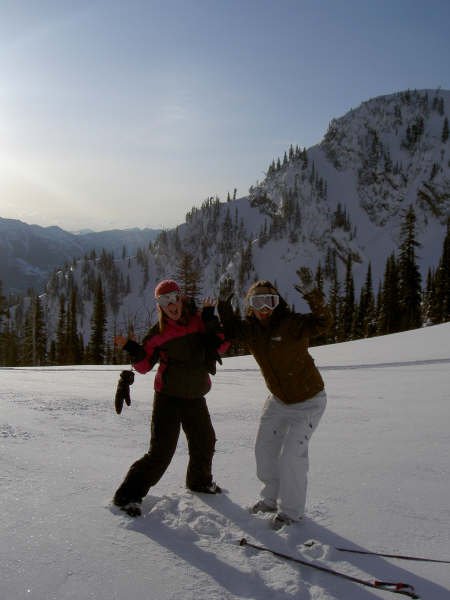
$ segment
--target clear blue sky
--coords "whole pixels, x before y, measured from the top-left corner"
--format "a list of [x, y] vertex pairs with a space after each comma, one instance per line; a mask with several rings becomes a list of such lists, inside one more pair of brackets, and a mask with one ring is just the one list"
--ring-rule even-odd
[[238, 197], [247, 194], [249, 186], [261, 179], [273, 158], [281, 157], [291, 144], [309, 147], [320, 142], [332, 118], [338, 117], [372, 97], [408, 89], [450, 89], [450, 0], [120, 0], [53, 0], [2, 0], [0, 4], [0, 216], [43, 225], [57, 225], [68, 230], [87, 228], [99, 230], [115, 227], [172, 227], [184, 221], [186, 211], [216, 193], [222, 200], [237, 187]]

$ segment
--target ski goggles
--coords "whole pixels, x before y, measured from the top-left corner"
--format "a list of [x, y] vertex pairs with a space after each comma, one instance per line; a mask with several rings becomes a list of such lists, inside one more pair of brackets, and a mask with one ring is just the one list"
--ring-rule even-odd
[[156, 298], [157, 303], [161, 306], [166, 307], [170, 304], [174, 304], [178, 302], [180, 300], [181, 296], [179, 292], [173, 291], [175, 292], [169, 292], [165, 294], [162, 294]]
[[274, 310], [278, 306], [279, 302], [279, 294], [259, 294], [250, 296], [248, 301], [250, 306], [254, 309], [259, 311], [265, 308], [270, 310]]

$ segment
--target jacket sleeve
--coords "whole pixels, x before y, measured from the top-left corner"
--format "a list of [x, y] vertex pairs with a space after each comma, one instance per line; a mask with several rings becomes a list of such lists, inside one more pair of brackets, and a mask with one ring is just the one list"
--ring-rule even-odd
[[325, 301], [323, 294], [319, 289], [315, 288], [310, 292], [304, 294], [303, 296], [311, 308], [311, 313], [300, 315], [298, 315], [300, 318], [298, 322], [299, 326], [297, 333], [298, 335], [302, 335], [306, 334], [310, 337], [315, 337], [326, 333], [330, 328], [332, 324], [332, 318], [331, 313]]
[[220, 354], [225, 353], [231, 344], [226, 340], [222, 327], [218, 318], [214, 313], [214, 307], [203, 307], [201, 315], [205, 331], [206, 346], [210, 350], [216, 351], [217, 355], [216, 359], [221, 365]]
[[128, 339], [123, 348], [130, 356], [131, 362], [136, 362], [146, 357], [145, 351], [142, 345], [133, 340]]
[[127, 341], [123, 348], [125, 350], [129, 353], [132, 365], [139, 373], [144, 374], [151, 370], [158, 360], [158, 353], [156, 347], [151, 342], [151, 338], [147, 338], [144, 341], [144, 346], [132, 340]]
[[248, 330], [247, 323], [236, 315], [231, 304], [231, 296], [226, 300], [219, 300], [218, 305], [218, 309], [220, 320], [222, 324], [225, 339], [246, 343]]
[[212, 306], [203, 307], [201, 312], [201, 316], [205, 329], [205, 334], [214, 334], [219, 331], [220, 325], [218, 317], [214, 313], [214, 307]]

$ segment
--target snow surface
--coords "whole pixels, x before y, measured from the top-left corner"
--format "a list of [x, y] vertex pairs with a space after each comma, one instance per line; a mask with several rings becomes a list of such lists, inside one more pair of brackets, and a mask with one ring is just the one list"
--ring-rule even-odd
[[[334, 548], [342, 546], [450, 560], [450, 402], [450, 323], [421, 330], [311, 349], [325, 379], [330, 402], [310, 446], [311, 465], [308, 510], [304, 523], [272, 532], [265, 517], [251, 516], [246, 507], [257, 499], [260, 486], [256, 477], [253, 448], [258, 419], [267, 390], [252, 357], [226, 359], [215, 378], [208, 400], [218, 439], [214, 465], [215, 478], [227, 491], [218, 497], [188, 494], [183, 485], [187, 456], [184, 436], [166, 475], [143, 502], [144, 516], [134, 521], [110, 506], [110, 498], [131, 463], [147, 450], [153, 376], [137, 377], [132, 390], [132, 406], [118, 416], [113, 411], [113, 396], [120, 367], [2, 368], [0, 435], [1, 486], [0, 593], [1, 600], [190, 600], [250, 600], [364, 600], [401, 597], [385, 591], [377, 591], [238, 545], [241, 538], [359, 577], [409, 582], [424, 600], [442, 600], [450, 598], [450, 565], [344, 554]], [[311, 548], [302, 544], [311, 538], [317, 541]]]

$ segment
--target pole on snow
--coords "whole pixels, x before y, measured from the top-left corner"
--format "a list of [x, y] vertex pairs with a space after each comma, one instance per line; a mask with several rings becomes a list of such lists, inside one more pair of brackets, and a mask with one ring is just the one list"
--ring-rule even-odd
[[407, 596], [416, 600], [420, 600], [420, 596], [416, 594], [413, 586], [405, 583], [397, 582], [390, 582], [375, 580], [369, 581], [354, 577], [338, 571], [288, 555], [281, 553], [269, 548], [248, 542], [246, 538], [242, 538], [239, 543], [240, 546], [248, 546], [260, 551], [264, 551], [269, 552], [274, 555], [315, 569], [350, 581], [364, 586]]
[[392, 558], [407, 560], [416, 561], [431, 562], [435, 563], [450, 564], [449, 560], [432, 559], [432, 558], [414, 556], [397, 554], [392, 554], [370, 551], [353, 549], [341, 547], [335, 547], [336, 550], [344, 552], [366, 555], [377, 556]]

